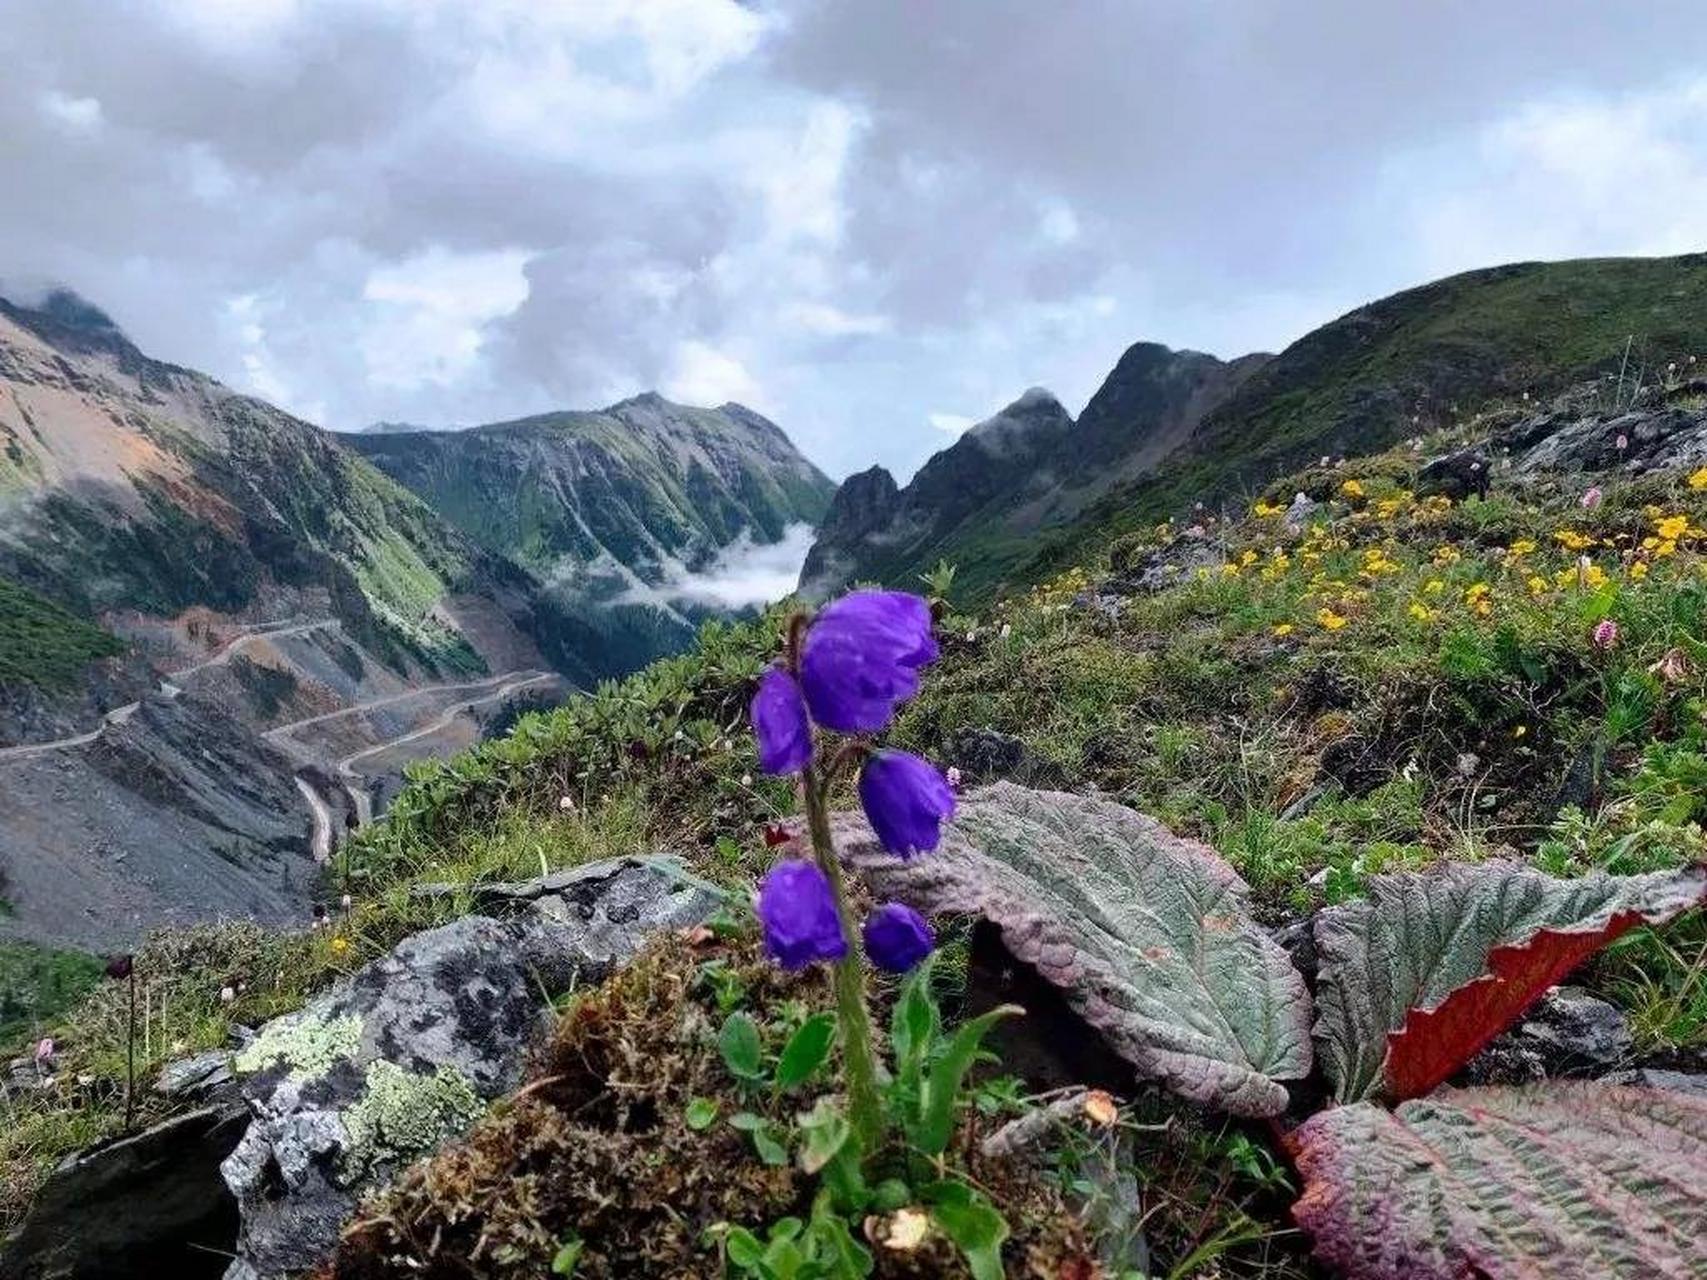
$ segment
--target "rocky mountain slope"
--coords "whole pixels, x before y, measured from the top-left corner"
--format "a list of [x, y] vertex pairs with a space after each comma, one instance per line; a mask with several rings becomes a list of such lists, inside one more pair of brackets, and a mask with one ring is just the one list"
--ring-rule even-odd
[[1304, 336], [1275, 357], [1249, 356], [1228, 364], [1143, 343], [1130, 349], [1081, 415], [1065, 456], [1028, 458], [1036, 478], [1017, 465], [1000, 495], [967, 505], [955, 495], [982, 490], [990, 463], [975, 443], [964, 440], [935, 456], [908, 487], [891, 497], [885, 477], [868, 472], [850, 479], [833, 505], [801, 582], [815, 594], [857, 578], [906, 585], [943, 555], [960, 567], [959, 587], [969, 599], [984, 599], [1003, 581], [1023, 584], [1078, 562], [1119, 534], [1256, 487], [1315, 458], [1370, 452], [1410, 435], [1449, 425], [1492, 396], [1552, 393], [1589, 377], [1604, 381], [1608, 404], [1661, 377], [1678, 352], [1707, 349], [1707, 254], [1663, 259], [1610, 259], [1514, 264], [1465, 273], [1374, 301]]
[[803, 570], [801, 583], [808, 596], [820, 598], [854, 580], [876, 580], [903, 585], [941, 557], [962, 567], [962, 586], [985, 590], [1030, 552], [1039, 531], [1068, 521], [1112, 486], [1157, 464], [1187, 440], [1206, 414], [1228, 397], [1267, 360], [1259, 354], [1226, 364], [1209, 355], [1140, 342], [1127, 350], [1076, 422], [1047, 390], [1035, 388], [931, 458], [903, 489], [880, 467], [849, 478], [838, 491]]
[[566, 613], [597, 617], [608, 647], [624, 655], [615, 672], [686, 644], [699, 614], [667, 591], [673, 579], [704, 569], [721, 550], [742, 537], [773, 544], [797, 525], [818, 525], [835, 487], [772, 422], [736, 403], [710, 409], [678, 405], [650, 392], [598, 411], [554, 413], [451, 433], [390, 429], [349, 437], [349, 446], [423, 499], [482, 547], [524, 565], [550, 584], [552, 597]]

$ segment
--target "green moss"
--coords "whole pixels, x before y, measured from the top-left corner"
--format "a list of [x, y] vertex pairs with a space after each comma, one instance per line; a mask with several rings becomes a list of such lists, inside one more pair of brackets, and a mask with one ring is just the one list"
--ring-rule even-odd
[[0, 577], [0, 685], [26, 684], [53, 691], [72, 687], [89, 663], [124, 652], [124, 644], [106, 631], [57, 604], [13, 582]]
[[265, 1027], [255, 1041], [237, 1054], [234, 1064], [239, 1074], [250, 1074], [283, 1064], [295, 1081], [306, 1082], [324, 1075], [340, 1061], [351, 1057], [359, 1049], [363, 1023], [359, 1017], [347, 1016], [324, 1020], [309, 1016], [297, 1016], [273, 1022]]
[[54, 1020], [84, 997], [101, 980], [103, 964], [96, 958], [82, 953], [47, 948], [25, 943], [0, 943], [0, 1044], [12, 1045], [44, 1032]]
[[341, 1174], [352, 1183], [374, 1170], [407, 1162], [467, 1130], [484, 1112], [485, 1106], [465, 1075], [446, 1065], [429, 1075], [408, 1072], [390, 1061], [380, 1060], [368, 1066], [363, 1096], [343, 1114], [347, 1142], [341, 1160]]

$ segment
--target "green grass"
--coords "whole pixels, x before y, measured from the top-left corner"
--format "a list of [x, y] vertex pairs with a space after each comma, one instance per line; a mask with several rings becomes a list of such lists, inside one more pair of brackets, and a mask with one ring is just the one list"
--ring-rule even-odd
[[83, 953], [40, 947], [24, 943], [0, 942], [0, 1044], [19, 1045], [29, 1041], [87, 995], [101, 978], [102, 962]]
[[0, 577], [0, 686], [26, 685], [57, 692], [73, 687], [90, 663], [123, 652], [125, 644], [102, 628], [16, 583]]

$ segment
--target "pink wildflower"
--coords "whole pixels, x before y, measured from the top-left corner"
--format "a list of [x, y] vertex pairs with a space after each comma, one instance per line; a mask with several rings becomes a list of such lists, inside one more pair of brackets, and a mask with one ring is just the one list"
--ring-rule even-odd
[[1606, 652], [1616, 646], [1619, 636], [1619, 629], [1617, 623], [1610, 619], [1604, 619], [1595, 626], [1592, 635], [1592, 639], [1595, 647]]
[[1584, 492], [1581, 498], [1581, 505], [1584, 509], [1593, 510], [1599, 506], [1603, 498], [1602, 490], [1597, 486], [1590, 488]]

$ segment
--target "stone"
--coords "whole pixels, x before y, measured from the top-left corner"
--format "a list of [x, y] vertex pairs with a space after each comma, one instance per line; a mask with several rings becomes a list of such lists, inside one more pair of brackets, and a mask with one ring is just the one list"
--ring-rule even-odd
[[1033, 752], [1022, 739], [987, 728], [962, 729], [950, 740], [945, 753], [945, 762], [959, 768], [966, 783], [975, 784], [1004, 780], [1037, 786], [1059, 785], [1066, 779], [1058, 766]]
[[1443, 495], [1459, 502], [1472, 495], [1485, 496], [1489, 486], [1490, 458], [1478, 448], [1468, 448], [1433, 459], [1418, 471], [1417, 491], [1421, 496]]
[[477, 897], [494, 913], [469, 916], [406, 939], [393, 952], [344, 979], [301, 1010], [266, 1025], [235, 1059], [252, 1123], [223, 1165], [224, 1176], [241, 1209], [241, 1227], [228, 1280], [269, 1280], [315, 1266], [327, 1255], [362, 1193], [388, 1178], [402, 1165], [468, 1129], [492, 1099], [516, 1087], [527, 1051], [550, 1016], [542, 996], [600, 980], [639, 949], [651, 932], [699, 924], [716, 909], [718, 895], [662, 859], [623, 858], [592, 864], [529, 882], [484, 886]]
[[1162, 547], [1145, 552], [1135, 557], [1127, 568], [1102, 583], [1102, 590], [1120, 596], [1153, 594], [1191, 578], [1201, 570], [1219, 570], [1225, 559], [1220, 547], [1203, 532], [1195, 527], [1178, 536]]
[[1295, 495], [1294, 499], [1282, 517], [1282, 524], [1289, 532], [1298, 533], [1303, 531], [1320, 506], [1306, 494], [1300, 492]]
[[1474, 1084], [1516, 1084], [1557, 1077], [1598, 1075], [1629, 1060], [1634, 1043], [1625, 1013], [1612, 1004], [1574, 986], [1555, 987], [1539, 1000], [1517, 1025], [1492, 1042], [1465, 1067], [1465, 1080]]
[[169, 1063], [162, 1069], [154, 1084], [155, 1092], [170, 1098], [189, 1097], [204, 1097], [220, 1089], [232, 1081], [231, 1054], [224, 1049], [215, 1049]]
[[0, 1272], [11, 1280], [103, 1280], [115, 1276], [168, 1276], [190, 1280], [219, 1276], [237, 1226], [237, 1207], [220, 1176], [220, 1163], [237, 1144], [247, 1118], [242, 1106], [224, 1105], [190, 1111], [141, 1132], [73, 1156], [60, 1165], [44, 1184], [21, 1228], [5, 1243]]

